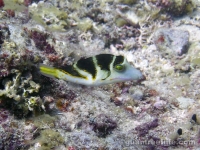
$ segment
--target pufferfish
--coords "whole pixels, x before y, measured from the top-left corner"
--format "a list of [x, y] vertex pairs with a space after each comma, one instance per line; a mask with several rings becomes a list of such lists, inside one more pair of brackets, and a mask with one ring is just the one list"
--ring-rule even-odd
[[60, 68], [56, 68], [44, 65], [45, 64], [40, 64], [39, 68], [41, 73], [46, 76], [64, 80], [67, 81], [83, 85], [92, 86], [97, 86], [109, 84], [113, 83], [129, 81], [134, 80], [143, 80], [144, 78], [140, 70], [137, 69], [130, 65], [130, 63], [126, 60], [124, 56], [117, 56], [110, 54], [100, 54], [95, 56], [87, 58], [82, 58], [72, 65], [70, 66], [68, 65], [64, 67]]

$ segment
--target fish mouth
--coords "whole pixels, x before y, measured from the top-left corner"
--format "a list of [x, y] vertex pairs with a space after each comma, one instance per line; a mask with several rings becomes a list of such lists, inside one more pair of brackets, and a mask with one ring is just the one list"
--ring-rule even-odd
[[137, 79], [127, 78], [116, 78], [112, 80], [121, 80], [123, 82], [130, 81], [134, 81], [138, 83], [142, 83], [141, 82], [146, 80], [146, 76], [142, 75], [143, 76]]
[[139, 83], [146, 80], [146, 78], [143, 74], [142, 77], [139, 78], [139, 79], [125, 78], [116, 78], [110, 79], [110, 81], [121, 82], [131, 81], [135, 81]]
[[133, 79], [129, 78], [112, 78], [114, 79], [110, 79], [110, 81], [119, 82], [131, 81]]
[[141, 78], [136, 81], [139, 82], [139, 83], [146, 80], [146, 78], [143, 74]]

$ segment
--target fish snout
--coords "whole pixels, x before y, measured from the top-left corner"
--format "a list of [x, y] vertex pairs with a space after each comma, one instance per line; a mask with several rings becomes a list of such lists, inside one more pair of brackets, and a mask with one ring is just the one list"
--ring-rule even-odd
[[146, 78], [143, 74], [142, 77], [138, 80], [136, 81], [140, 83], [141, 82], [146, 80]]

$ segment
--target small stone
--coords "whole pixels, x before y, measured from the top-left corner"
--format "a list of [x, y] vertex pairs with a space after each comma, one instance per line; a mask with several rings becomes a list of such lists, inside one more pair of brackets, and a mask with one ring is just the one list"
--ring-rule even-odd
[[157, 100], [154, 104], [153, 106], [158, 109], [161, 110], [164, 108], [167, 103], [165, 101], [161, 100]]
[[132, 106], [129, 106], [125, 107], [125, 109], [126, 110], [131, 113], [134, 113], [134, 110]]
[[132, 95], [133, 99], [136, 100], [142, 100], [142, 99], [144, 95], [142, 91], [138, 89], [139, 90], [134, 91], [134, 93]]
[[179, 103], [179, 108], [184, 109], [190, 106], [191, 105], [193, 105], [194, 101], [193, 99], [182, 97], [178, 97], [177, 100]]
[[95, 121], [90, 122], [90, 126], [91, 125], [93, 126], [93, 130], [96, 132], [99, 137], [105, 137], [109, 134], [111, 134], [111, 133], [117, 126], [117, 122], [115, 121], [110, 117], [104, 114], [99, 114], [101, 115], [96, 116], [94, 120]]
[[187, 53], [189, 44], [189, 32], [185, 30], [173, 29], [162, 28], [162, 29], [157, 30], [154, 35], [154, 39], [153, 40], [157, 48], [163, 52], [166, 56], [166, 54], [173, 55], [175, 54], [180, 56], [186, 53]]

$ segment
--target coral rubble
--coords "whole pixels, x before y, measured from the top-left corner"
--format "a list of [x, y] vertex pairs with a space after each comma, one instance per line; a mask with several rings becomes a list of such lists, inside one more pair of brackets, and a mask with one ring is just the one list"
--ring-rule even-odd
[[[55, 0], [51, 1], [39, 0], [0, 0], [0, 149], [8, 150], [23, 149], [21, 150], [66, 149], [70, 150], [79, 149], [128, 149], [199, 149], [200, 137], [200, 79], [200, 47], [199, 26], [200, 2], [196, 0], [89, 0], [85, 1], [79, 0]], [[81, 58], [85, 58], [102, 53], [108, 53], [125, 56], [130, 63], [142, 71], [146, 79], [139, 82], [132, 81], [96, 87], [88, 87], [46, 77], [39, 73], [38, 68], [40, 63], [55, 67], [63, 68], [74, 63]]]

